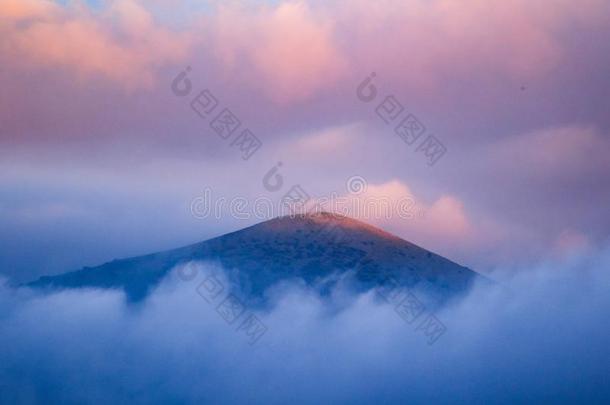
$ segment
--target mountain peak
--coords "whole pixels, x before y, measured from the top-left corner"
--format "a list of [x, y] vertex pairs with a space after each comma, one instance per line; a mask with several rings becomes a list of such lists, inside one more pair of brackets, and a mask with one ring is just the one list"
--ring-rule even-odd
[[282, 216], [256, 225], [252, 228], [259, 227], [272, 231], [300, 231], [309, 230], [309, 236], [314, 238], [322, 234], [326, 236], [325, 241], [333, 241], [329, 237], [334, 233], [336, 241], [340, 241], [346, 242], [351, 239], [357, 237], [358, 239], [369, 236], [408, 243], [400, 238], [372, 225], [366, 223], [360, 220], [349, 217], [342, 214], [324, 211]]

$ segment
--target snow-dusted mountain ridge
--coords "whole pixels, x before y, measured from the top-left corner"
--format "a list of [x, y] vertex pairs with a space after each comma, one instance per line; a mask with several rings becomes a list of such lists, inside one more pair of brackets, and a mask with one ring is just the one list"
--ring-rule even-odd
[[267, 288], [282, 280], [299, 279], [312, 286], [348, 275], [356, 289], [365, 290], [384, 283], [390, 277], [405, 286], [426, 289], [441, 297], [450, 297], [466, 291], [479, 276], [476, 272], [366, 223], [340, 215], [324, 212], [275, 218], [238, 231], [177, 249], [136, 257], [112, 261], [96, 267], [89, 267], [55, 276], [45, 276], [33, 282], [29, 286], [49, 288], [76, 288], [91, 287], [124, 289], [131, 301], [143, 299], [175, 266], [194, 261], [207, 261], [220, 264], [231, 273], [246, 295], [261, 297]]

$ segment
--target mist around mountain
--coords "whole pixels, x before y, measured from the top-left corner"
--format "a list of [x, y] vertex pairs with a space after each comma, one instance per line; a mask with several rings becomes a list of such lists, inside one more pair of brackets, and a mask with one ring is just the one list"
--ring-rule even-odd
[[[414, 319], [406, 319], [394, 304], [378, 297], [383, 293], [378, 289], [357, 293], [345, 283], [337, 282], [322, 296], [318, 289], [294, 278], [276, 283], [266, 291], [268, 306], [234, 305], [229, 288], [233, 271], [211, 262], [192, 262], [172, 268], [138, 305], [127, 302], [121, 289], [91, 288], [44, 289], [23, 287], [14, 289], [0, 282], [0, 403], [87, 403], [91, 404], [174, 403], [265, 403], [276, 404], [351, 403], [424, 404], [435, 403], [502, 404], [525, 403], [608, 403], [610, 391], [607, 383], [610, 329], [606, 320], [610, 313], [609, 250], [542, 264], [526, 269], [508, 269], [494, 274], [497, 284], [476, 282], [463, 297], [431, 311], [444, 326], [444, 333], [431, 344], [426, 329], [418, 327], [429, 311]], [[264, 328], [254, 333], [247, 320], [257, 319]], [[410, 289], [419, 299], [422, 291]]]

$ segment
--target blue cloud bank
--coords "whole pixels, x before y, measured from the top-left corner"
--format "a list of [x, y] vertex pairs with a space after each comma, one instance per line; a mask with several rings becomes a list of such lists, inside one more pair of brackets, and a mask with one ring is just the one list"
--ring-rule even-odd
[[607, 403], [610, 399], [610, 387], [607, 383], [610, 327], [607, 321], [610, 310], [610, 250], [586, 257], [572, 258], [525, 271], [496, 273], [501, 281], [495, 286], [478, 286], [464, 299], [435, 313], [448, 329], [435, 344], [429, 345], [427, 339], [371, 293], [355, 296], [340, 287], [323, 297], [298, 282], [282, 284], [269, 292], [271, 307], [247, 309], [265, 324], [267, 330], [254, 345], [236, 324], [229, 325], [213, 304], [203, 298], [198, 287], [212, 272], [225, 284], [223, 270], [210, 263], [191, 264], [199, 270], [193, 279], [177, 268], [143, 304], [127, 305], [122, 292], [82, 289], [51, 293], [9, 288], [5, 282], [0, 289], [0, 403], [405, 403]]

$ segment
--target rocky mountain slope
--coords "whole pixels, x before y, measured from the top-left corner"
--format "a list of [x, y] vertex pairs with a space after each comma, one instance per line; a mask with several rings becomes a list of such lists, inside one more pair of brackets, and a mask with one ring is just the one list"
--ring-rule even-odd
[[479, 276], [476, 272], [377, 228], [350, 218], [328, 212], [276, 218], [229, 234], [177, 249], [127, 259], [117, 260], [95, 267], [83, 269], [55, 276], [45, 276], [29, 284], [33, 287], [52, 288], [80, 288], [87, 287], [123, 289], [131, 301], [141, 300], [177, 265], [195, 261], [208, 261], [222, 264], [246, 296], [261, 297], [268, 288], [283, 280], [298, 279], [310, 285], [330, 287], [339, 280], [349, 279], [356, 290], [365, 290], [384, 283], [390, 278], [403, 285], [428, 291], [442, 300], [464, 293]]

